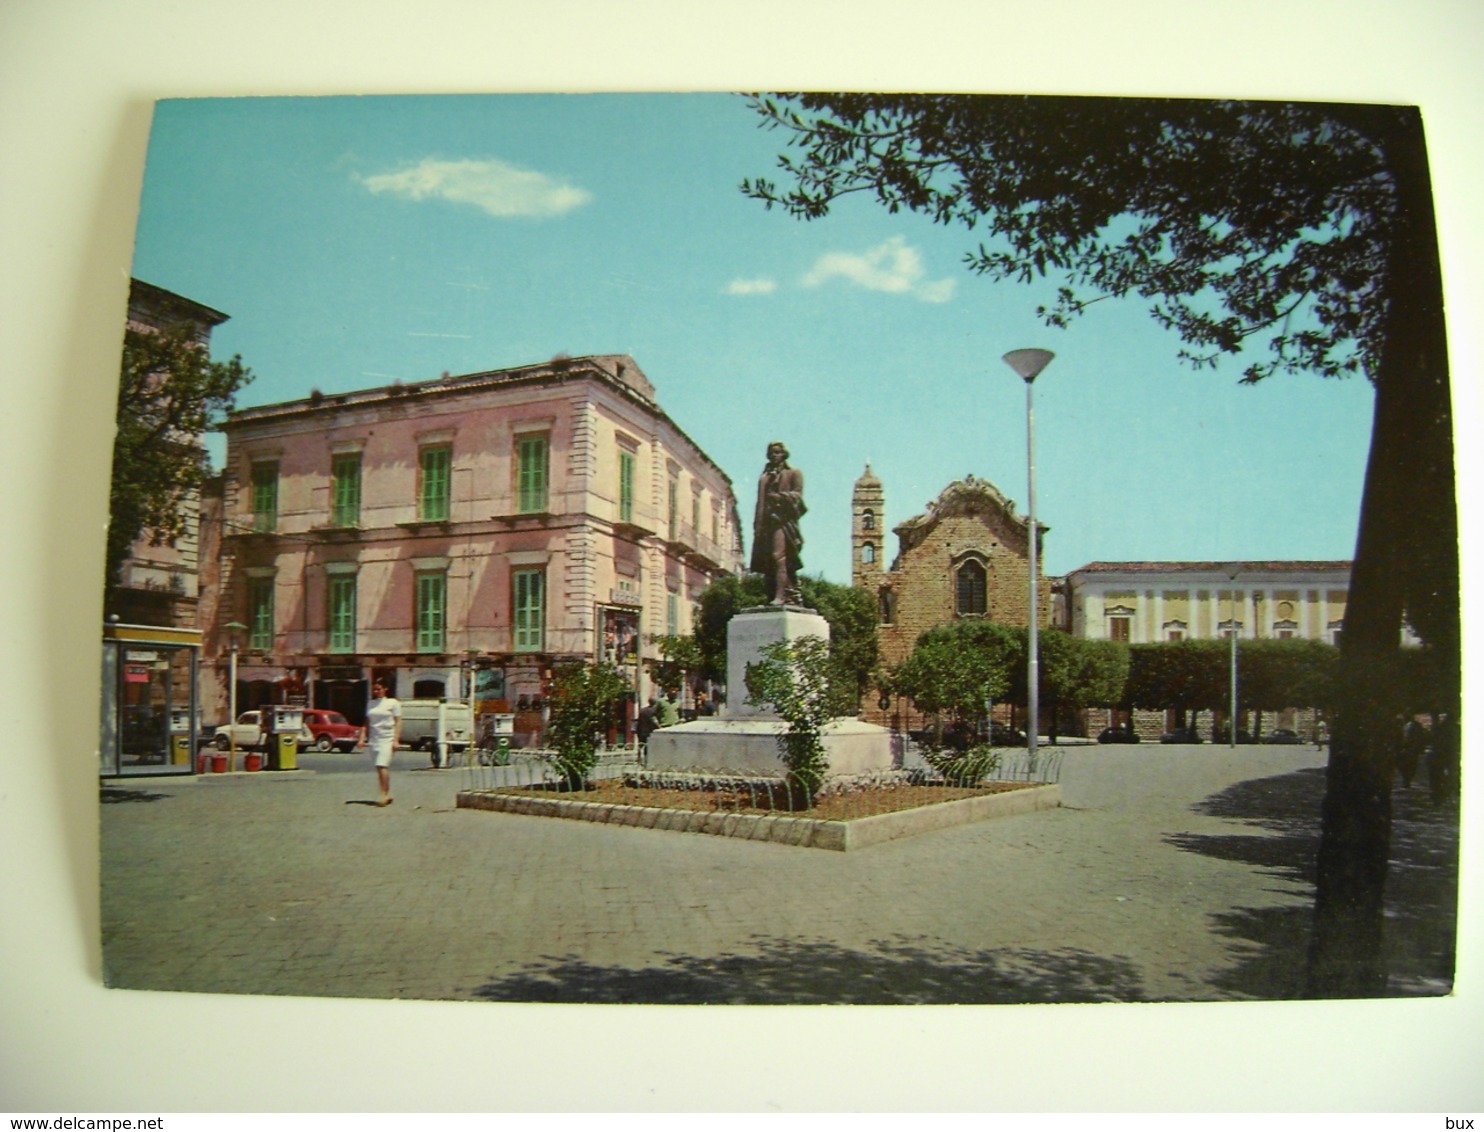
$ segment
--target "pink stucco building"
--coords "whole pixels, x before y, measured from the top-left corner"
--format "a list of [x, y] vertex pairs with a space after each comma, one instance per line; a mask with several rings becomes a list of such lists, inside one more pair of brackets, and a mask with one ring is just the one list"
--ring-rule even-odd
[[[372, 674], [390, 677], [398, 697], [478, 698], [490, 710], [516, 710], [537, 700], [554, 662], [611, 658], [626, 665], [641, 699], [649, 690], [645, 666], [655, 634], [690, 633], [693, 603], [712, 578], [742, 566], [737, 513], [730, 479], [659, 406], [653, 386], [630, 357], [606, 354], [444, 378], [238, 410], [228, 419], [218, 602], [207, 640], [208, 661], [223, 680], [232, 622], [237, 624], [239, 709], [290, 693], [359, 721]], [[533, 719], [517, 719], [517, 729], [534, 730]]]

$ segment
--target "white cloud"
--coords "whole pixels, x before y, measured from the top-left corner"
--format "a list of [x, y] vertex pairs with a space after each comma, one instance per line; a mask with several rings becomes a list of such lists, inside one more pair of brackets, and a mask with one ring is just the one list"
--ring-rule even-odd
[[914, 292], [919, 299], [926, 302], [943, 303], [951, 300], [956, 290], [957, 279], [953, 277], [946, 277], [939, 280], [919, 285]]
[[951, 277], [927, 282], [921, 255], [901, 237], [894, 237], [861, 254], [838, 252], [829, 253], [821, 257], [803, 279], [803, 285], [811, 287], [819, 286], [835, 278], [843, 278], [863, 288], [890, 293], [911, 294], [923, 301], [940, 303], [948, 301], [954, 293], [957, 281]]
[[777, 285], [774, 280], [765, 278], [755, 278], [753, 279], [735, 279], [726, 286], [724, 293], [731, 295], [751, 295], [770, 294], [775, 291]]
[[558, 181], [544, 174], [495, 160], [427, 161], [400, 170], [358, 178], [373, 193], [387, 193], [418, 202], [430, 198], [472, 205], [497, 218], [558, 216], [588, 203], [592, 198], [587, 191]]

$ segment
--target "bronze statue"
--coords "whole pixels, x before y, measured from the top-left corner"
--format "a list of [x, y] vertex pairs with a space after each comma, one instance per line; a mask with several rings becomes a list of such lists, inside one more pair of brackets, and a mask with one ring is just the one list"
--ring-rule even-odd
[[759, 480], [750, 568], [764, 577], [770, 603], [776, 605], [803, 605], [797, 581], [802, 562], [800, 552], [803, 542], [799, 522], [806, 509], [803, 499], [803, 474], [787, 464], [789, 454], [783, 443], [774, 441], [767, 448], [768, 462]]

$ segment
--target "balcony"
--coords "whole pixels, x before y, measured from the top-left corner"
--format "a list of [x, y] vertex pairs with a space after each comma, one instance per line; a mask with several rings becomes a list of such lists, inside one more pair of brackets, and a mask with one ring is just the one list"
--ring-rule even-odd
[[721, 567], [725, 560], [725, 555], [720, 545], [708, 537], [699, 533], [693, 525], [678, 521], [667, 526], [666, 550], [677, 557], [688, 558], [704, 567], [715, 569]]

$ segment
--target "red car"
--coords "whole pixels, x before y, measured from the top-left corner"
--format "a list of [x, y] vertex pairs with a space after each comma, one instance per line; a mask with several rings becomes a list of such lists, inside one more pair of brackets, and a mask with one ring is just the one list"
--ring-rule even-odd
[[313, 735], [313, 748], [320, 751], [338, 750], [349, 753], [358, 746], [362, 737], [362, 729], [349, 723], [341, 713], [326, 710], [310, 709], [303, 712], [304, 727]]

